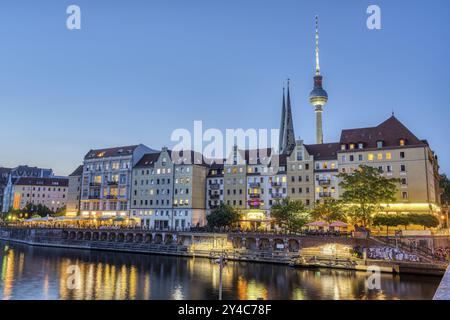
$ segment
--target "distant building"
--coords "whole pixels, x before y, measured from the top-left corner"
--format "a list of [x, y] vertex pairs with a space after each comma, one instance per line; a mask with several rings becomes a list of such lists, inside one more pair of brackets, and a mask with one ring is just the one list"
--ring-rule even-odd
[[56, 212], [61, 209], [67, 204], [68, 182], [68, 178], [55, 178], [57, 177], [47, 178], [20, 177], [13, 186], [13, 202], [12, 209], [23, 209], [28, 204], [38, 205], [40, 204], [45, 206], [54, 212]]
[[2, 213], [4, 192], [8, 182], [8, 179], [11, 169], [9, 168], [0, 167], [0, 213], [1, 211]]
[[52, 169], [47, 169], [35, 167], [30, 167], [25, 165], [21, 165], [10, 170], [8, 175], [6, 184], [3, 191], [3, 199], [2, 212], [7, 212], [13, 207], [14, 197], [14, 186], [18, 180], [18, 179], [27, 177], [32, 178], [49, 178], [54, 176]]
[[129, 216], [130, 211], [132, 169], [141, 158], [147, 153], [151, 153], [156, 151], [141, 144], [139, 145], [128, 146], [91, 150], [84, 157], [82, 181], [81, 182], [81, 214], [85, 216], [98, 217], [107, 216], [111, 217], [120, 216]]
[[72, 216], [77, 215], [80, 211], [81, 190], [82, 184], [81, 184], [83, 172], [83, 165], [79, 165], [76, 170], [69, 175], [68, 180], [68, 186], [67, 205], [66, 214]]

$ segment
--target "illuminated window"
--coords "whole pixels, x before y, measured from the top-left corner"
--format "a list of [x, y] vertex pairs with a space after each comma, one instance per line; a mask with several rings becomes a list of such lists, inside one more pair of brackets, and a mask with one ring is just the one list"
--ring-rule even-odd
[[368, 161], [373, 161], [374, 159], [374, 155], [372, 154], [368, 154]]
[[282, 178], [282, 182], [285, 183], [286, 183], [286, 178], [287, 180], [286, 176], [283, 176]]
[[325, 162], [324, 161], [323, 166], [324, 169], [328, 169], [328, 164], [329, 163]]
[[247, 173], [252, 173], [252, 169], [253, 168], [249, 167], [248, 166]]
[[355, 148], [355, 144], [351, 143], [349, 146], [350, 150], [353, 150]]
[[346, 150], [346, 145], [344, 144], [341, 145], [341, 150]]
[[406, 145], [405, 144], [405, 139], [400, 139], [399, 141], [399, 145], [402, 146]]
[[316, 187], [316, 193], [320, 193], [320, 187]]
[[331, 164], [331, 169], [335, 169], [335, 164], [333, 161]]
[[232, 173], [235, 174], [237, 173], [237, 168], [232, 168]]
[[364, 146], [363, 143], [358, 143], [358, 149], [363, 149]]
[[386, 158], [387, 160], [391, 160], [392, 158], [392, 156], [390, 152], [386, 153]]
[[383, 154], [382, 153], [378, 153], [377, 155], [377, 159], [380, 160], [384, 159], [383, 158]]

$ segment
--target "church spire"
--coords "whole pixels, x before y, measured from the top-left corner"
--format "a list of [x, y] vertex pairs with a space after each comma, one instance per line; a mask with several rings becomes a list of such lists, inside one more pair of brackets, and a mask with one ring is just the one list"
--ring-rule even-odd
[[283, 142], [282, 153], [290, 155], [294, 148], [296, 143], [295, 140], [295, 136], [292, 117], [291, 101], [290, 96], [290, 79], [287, 79], [287, 95], [286, 108], [284, 120], [283, 131]]
[[285, 97], [285, 89], [283, 85], [283, 91], [282, 106], [281, 121], [279, 135], [279, 147], [280, 153], [282, 152], [284, 145], [284, 138], [283, 140], [284, 134], [285, 116], [286, 112]]

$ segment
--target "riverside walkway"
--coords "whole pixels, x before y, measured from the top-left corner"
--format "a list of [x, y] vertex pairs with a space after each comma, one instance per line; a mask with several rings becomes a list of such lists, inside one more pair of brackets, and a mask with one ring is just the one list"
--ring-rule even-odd
[[341, 268], [356, 270], [365, 270], [368, 265], [380, 265], [385, 272], [401, 272], [442, 275], [446, 266], [427, 262], [389, 261], [356, 256], [355, 248], [371, 248], [379, 244], [371, 238], [360, 239], [349, 236], [324, 236], [234, 232], [226, 233], [193, 232], [177, 231], [165, 231], [134, 229], [44, 228], [22, 227], [0, 227], [0, 239], [19, 242], [31, 245], [97, 250], [118, 251], [148, 254], [161, 254], [193, 257], [216, 258], [223, 255], [232, 260], [288, 264], [295, 267], [318, 267]]

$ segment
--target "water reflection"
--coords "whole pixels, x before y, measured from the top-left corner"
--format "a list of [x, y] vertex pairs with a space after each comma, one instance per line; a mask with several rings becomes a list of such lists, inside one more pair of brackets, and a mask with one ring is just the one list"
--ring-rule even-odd
[[[0, 299], [216, 299], [218, 295], [219, 279], [219, 266], [206, 259], [142, 255], [133, 254], [34, 247], [0, 242], [1, 279], [0, 284]], [[224, 269], [223, 278], [223, 299], [407, 299], [431, 299], [440, 281], [438, 277], [398, 276], [383, 274], [381, 281], [382, 291], [368, 292], [365, 286], [365, 273], [340, 270], [301, 270], [277, 265], [236, 262], [229, 262]], [[77, 265], [80, 271], [80, 286], [74, 290], [70, 285], [71, 274], [69, 266]]]

